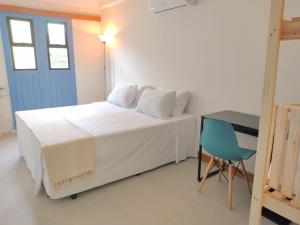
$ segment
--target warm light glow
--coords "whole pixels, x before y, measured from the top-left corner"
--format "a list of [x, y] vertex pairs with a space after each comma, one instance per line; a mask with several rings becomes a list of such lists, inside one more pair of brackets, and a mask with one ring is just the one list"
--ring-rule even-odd
[[114, 39], [115, 34], [116, 34], [115, 30], [116, 29], [110, 28], [108, 29], [104, 32], [102, 34], [98, 35], [99, 38], [103, 43], [112, 44]]
[[100, 25], [97, 23], [91, 23], [87, 25], [83, 28], [89, 33], [94, 34], [99, 34], [101, 32]]
[[101, 34], [97, 36], [99, 37], [97, 38], [99, 38], [101, 42], [106, 43], [110, 40], [109, 39], [105, 34]]

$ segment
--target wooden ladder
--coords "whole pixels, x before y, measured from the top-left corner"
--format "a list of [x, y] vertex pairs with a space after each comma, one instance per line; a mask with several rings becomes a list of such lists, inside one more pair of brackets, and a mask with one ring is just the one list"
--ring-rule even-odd
[[261, 225], [261, 217], [262, 207], [265, 207], [291, 220], [296, 223], [300, 224], [300, 209], [296, 206], [292, 205], [285, 195], [281, 195], [280, 189], [273, 194], [269, 192], [268, 176], [273, 148], [274, 133], [276, 124], [275, 119], [277, 110], [274, 106], [276, 83], [277, 79], [278, 63], [281, 41], [286, 40], [291, 40], [300, 39], [300, 17], [294, 18], [290, 21], [284, 20], [284, 12], [285, 0], [271, 0], [271, 10], [269, 26], [268, 40], [266, 66], [263, 90], [263, 98], [259, 132], [258, 145], [256, 159], [255, 173], [249, 225]]

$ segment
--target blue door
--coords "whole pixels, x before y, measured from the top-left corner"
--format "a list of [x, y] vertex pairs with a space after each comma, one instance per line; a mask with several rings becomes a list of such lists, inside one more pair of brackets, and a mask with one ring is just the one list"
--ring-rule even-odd
[[11, 103], [13, 114], [17, 111], [53, 107], [73, 105], [77, 104], [76, 84], [72, 32], [72, 25], [70, 20], [32, 15], [11, 13], [0, 11], [0, 23], [4, 49], [10, 91]]

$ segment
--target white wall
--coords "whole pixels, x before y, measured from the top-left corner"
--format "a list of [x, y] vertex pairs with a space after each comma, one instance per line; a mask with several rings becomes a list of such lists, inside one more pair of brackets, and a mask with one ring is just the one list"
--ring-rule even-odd
[[[104, 82], [103, 59], [103, 46], [97, 37], [100, 32], [100, 23], [98, 22], [79, 20], [72, 20], [73, 28], [74, 50], [77, 88], [78, 102], [80, 104], [90, 103], [94, 101], [99, 101], [104, 100]], [[0, 133], [4, 133], [10, 131], [13, 127], [12, 122], [11, 109], [7, 81], [7, 77], [2, 45], [2, 38], [0, 38], [0, 87], [4, 86], [7, 90], [3, 94], [8, 96], [4, 98], [0, 98]]]
[[76, 75], [77, 87], [78, 103], [83, 104], [90, 103], [94, 101], [99, 101], [104, 100], [104, 74], [103, 67], [104, 69], [103, 61], [103, 45], [100, 41], [97, 36], [100, 32], [100, 23], [98, 22], [78, 20], [72, 20], [73, 30], [74, 49], [75, 57]]
[[[154, 14], [148, 11], [148, 0], [128, 0], [123, 3], [103, 10], [101, 14], [104, 29], [114, 28], [117, 32], [114, 46], [116, 79], [144, 84], [150, 84], [164, 88], [191, 90], [193, 96], [190, 104], [189, 111], [199, 116], [206, 113], [227, 109], [258, 115], [260, 113], [262, 86], [263, 82], [270, 1], [254, 0], [198, 0], [198, 5], [194, 7], [186, 7], [158, 14]], [[300, 42], [296, 43], [284, 43], [282, 53], [286, 57], [281, 60], [278, 98], [279, 102], [300, 102]], [[256, 138], [243, 135], [239, 135], [241, 145], [256, 148]], [[296, 0], [288, 0], [287, 10], [290, 16], [295, 16], [296, 11], [300, 8], [300, 2]], [[254, 164], [253, 160], [246, 165], [253, 171]]]

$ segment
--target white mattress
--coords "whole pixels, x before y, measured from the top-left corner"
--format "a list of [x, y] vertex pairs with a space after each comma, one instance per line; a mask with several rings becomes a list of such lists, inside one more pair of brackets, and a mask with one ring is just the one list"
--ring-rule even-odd
[[[195, 156], [198, 148], [197, 121], [197, 117], [187, 114], [183, 115], [179, 117], [162, 120], [139, 113], [133, 109], [129, 109], [116, 106], [106, 102], [100, 102], [91, 104], [76, 106], [26, 111], [16, 113], [17, 123], [19, 151], [24, 158], [34, 180], [36, 193], [38, 193], [43, 182], [47, 193], [51, 198], [56, 199], [71, 195], [149, 170], [174, 161], [178, 162], [189, 157]], [[96, 173], [94, 175], [64, 186], [58, 190], [53, 190], [47, 178], [47, 172], [43, 164], [41, 149], [39, 142], [31, 130], [30, 125], [38, 122], [43, 123], [49, 121], [57, 117], [62, 118], [92, 135], [94, 139], [96, 148]]]

